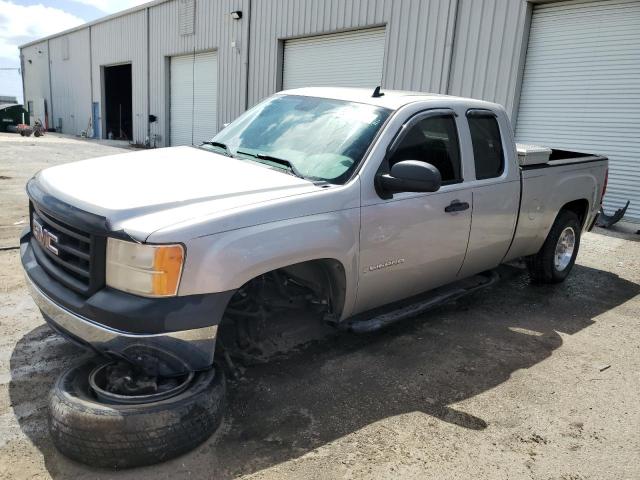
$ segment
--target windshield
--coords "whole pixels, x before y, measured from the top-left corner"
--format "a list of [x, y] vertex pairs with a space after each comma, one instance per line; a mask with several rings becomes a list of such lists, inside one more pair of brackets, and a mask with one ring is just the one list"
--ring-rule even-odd
[[344, 183], [361, 160], [378, 131], [390, 114], [390, 110], [370, 105], [330, 99], [290, 95], [275, 95], [248, 111], [202, 147], [224, 152], [237, 158], [258, 161], [273, 167], [289, 171], [310, 180]]

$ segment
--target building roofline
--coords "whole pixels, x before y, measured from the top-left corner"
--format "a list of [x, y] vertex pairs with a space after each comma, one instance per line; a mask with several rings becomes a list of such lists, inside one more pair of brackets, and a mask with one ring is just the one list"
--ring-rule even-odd
[[165, 3], [172, 0], [153, 0], [146, 3], [118, 12], [114, 13], [66, 30], [28, 42], [17, 47], [21, 50], [27, 47], [33, 46], [58, 37], [86, 29], [96, 25], [102, 23], [130, 14], [145, 10], [152, 7]]

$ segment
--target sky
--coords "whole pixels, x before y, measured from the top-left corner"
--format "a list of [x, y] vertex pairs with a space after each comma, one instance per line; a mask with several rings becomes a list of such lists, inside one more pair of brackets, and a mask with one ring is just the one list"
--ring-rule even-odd
[[0, 0], [0, 96], [8, 95], [17, 97], [22, 103], [22, 81], [18, 70], [20, 66], [18, 46], [33, 40], [56, 33], [113, 13], [148, 2], [150, 0]]

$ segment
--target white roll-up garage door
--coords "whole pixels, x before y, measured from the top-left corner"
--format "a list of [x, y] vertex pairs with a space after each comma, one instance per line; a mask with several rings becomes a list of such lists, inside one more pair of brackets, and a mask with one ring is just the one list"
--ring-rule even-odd
[[315, 86], [364, 87], [372, 89], [381, 84], [384, 58], [385, 32], [384, 27], [359, 31], [309, 37], [284, 41], [283, 88], [288, 89]]
[[575, 1], [536, 6], [533, 13], [515, 136], [519, 142], [545, 144], [554, 147], [603, 154], [610, 158], [609, 186], [605, 200], [605, 208], [610, 214], [629, 200], [631, 204], [627, 213], [627, 220], [640, 221], [640, 0], [609, 0], [591, 2]]
[[217, 57], [214, 51], [200, 54], [171, 57], [170, 106], [170, 129], [171, 145], [197, 145], [211, 138], [217, 131]]

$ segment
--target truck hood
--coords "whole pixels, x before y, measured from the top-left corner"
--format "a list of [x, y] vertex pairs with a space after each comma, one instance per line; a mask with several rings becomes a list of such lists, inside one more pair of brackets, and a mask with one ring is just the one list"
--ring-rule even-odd
[[144, 240], [153, 232], [164, 227], [214, 213], [246, 207], [253, 204], [316, 191], [320, 188], [310, 182], [247, 160], [239, 160], [192, 147], [172, 147], [109, 156], [52, 167], [42, 171], [35, 177], [43, 189], [56, 198], [85, 211], [105, 217], [112, 230], [123, 230], [136, 239]]

